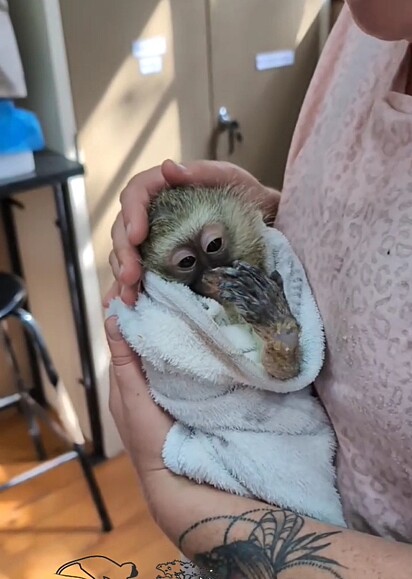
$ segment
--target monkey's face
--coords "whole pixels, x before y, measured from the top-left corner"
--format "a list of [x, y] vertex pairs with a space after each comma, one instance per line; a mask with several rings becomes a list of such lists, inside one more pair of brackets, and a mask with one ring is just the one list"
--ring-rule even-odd
[[168, 260], [167, 267], [169, 275], [177, 281], [189, 286], [192, 290], [201, 295], [208, 295], [208, 289], [204, 281], [204, 276], [210, 271], [218, 267], [225, 267], [231, 265], [234, 259], [231, 249], [231, 245], [228, 232], [223, 224], [217, 223], [215, 224], [208, 224], [201, 228], [199, 232], [185, 243], [175, 248], [170, 254]]
[[242, 261], [264, 269], [265, 250], [262, 215], [257, 207], [246, 202], [240, 194], [228, 188], [214, 189], [196, 187], [179, 190], [164, 190], [152, 202], [149, 209], [149, 238], [139, 247], [145, 269], [158, 274], [168, 280], [185, 284], [198, 294], [211, 297], [211, 292], [204, 279], [207, 273], [217, 268], [229, 267], [236, 261]]

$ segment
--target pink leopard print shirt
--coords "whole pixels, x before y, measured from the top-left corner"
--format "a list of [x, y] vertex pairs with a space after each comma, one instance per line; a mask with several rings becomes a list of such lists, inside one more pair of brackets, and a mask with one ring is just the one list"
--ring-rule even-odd
[[348, 522], [353, 528], [412, 543], [412, 97], [404, 93], [410, 53], [407, 42], [383, 42], [365, 35], [355, 26], [348, 10], [344, 8], [330, 38], [306, 98], [291, 148], [277, 225], [289, 239], [304, 264], [324, 321], [327, 341], [327, 359], [316, 386], [332, 420], [339, 442], [337, 461], [338, 481]]

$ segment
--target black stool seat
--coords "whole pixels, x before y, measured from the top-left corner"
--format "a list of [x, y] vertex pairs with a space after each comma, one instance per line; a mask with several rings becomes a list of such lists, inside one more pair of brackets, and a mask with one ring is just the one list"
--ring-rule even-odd
[[16, 275], [2, 272], [0, 272], [0, 320], [4, 319], [21, 306], [26, 301], [26, 291], [22, 281]]

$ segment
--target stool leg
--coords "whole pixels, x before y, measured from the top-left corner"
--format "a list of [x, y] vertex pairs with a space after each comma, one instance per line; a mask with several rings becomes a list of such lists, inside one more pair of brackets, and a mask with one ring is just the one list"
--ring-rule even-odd
[[96, 480], [94, 472], [89, 459], [82, 446], [75, 444], [73, 449], [77, 452], [80, 464], [90, 492], [101, 521], [103, 531], [108, 532], [112, 530], [113, 526], [100, 490]]
[[56, 387], [58, 383], [58, 377], [57, 372], [53, 364], [44, 339], [38, 324], [32, 314], [22, 308], [20, 308], [13, 313], [20, 321], [32, 339], [37, 350], [41, 358], [49, 380], [54, 387]]
[[[37, 421], [35, 415], [32, 411], [31, 407], [27, 403], [24, 396], [21, 396], [19, 403], [21, 410], [28, 425], [28, 431], [31, 438], [39, 461], [43, 461], [48, 457], [41, 437], [41, 432]], [[21, 395], [28, 390], [24, 382], [14, 349], [9, 335], [3, 324], [0, 324], [1, 332], [7, 356], [14, 374], [15, 381], [17, 392]]]
[[[112, 530], [112, 524], [90, 462], [90, 460], [85, 451], [83, 445], [74, 443], [73, 448], [78, 456], [81, 467], [97, 511], [101, 521], [103, 531], [108, 532]], [[33, 317], [30, 312], [20, 308], [15, 313], [32, 338], [42, 359], [46, 371], [50, 381], [54, 387], [58, 387], [59, 377], [50, 356], [40, 329], [36, 321]]]

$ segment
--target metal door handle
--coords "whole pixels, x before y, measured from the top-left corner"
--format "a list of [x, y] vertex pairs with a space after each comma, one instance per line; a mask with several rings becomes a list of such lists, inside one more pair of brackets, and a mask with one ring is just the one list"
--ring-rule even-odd
[[239, 143], [243, 141], [243, 136], [241, 132], [239, 122], [231, 117], [226, 107], [221, 107], [219, 111], [218, 118], [218, 133], [228, 132], [229, 148], [229, 155], [233, 155], [235, 148], [235, 141], [240, 142]]

